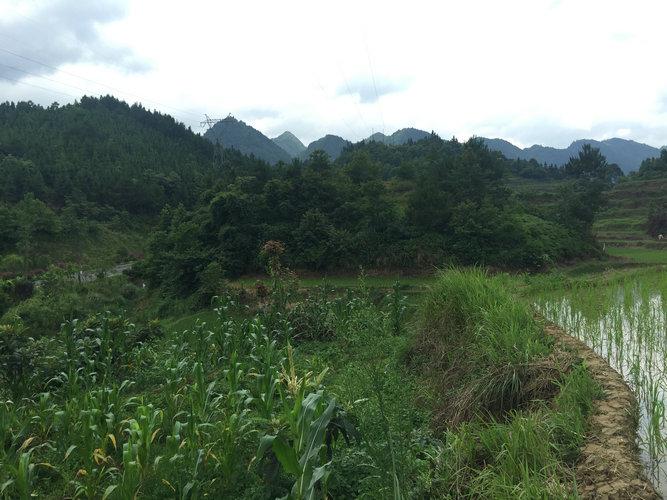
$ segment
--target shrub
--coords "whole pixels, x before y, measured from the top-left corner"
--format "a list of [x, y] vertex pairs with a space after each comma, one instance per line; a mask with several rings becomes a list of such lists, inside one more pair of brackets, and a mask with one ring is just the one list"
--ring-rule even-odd
[[21, 271], [25, 269], [25, 260], [21, 256], [14, 254], [8, 254], [3, 257], [0, 261], [0, 271], [5, 272], [11, 272], [16, 273]]
[[330, 340], [334, 338], [336, 334], [335, 327], [336, 320], [332, 305], [325, 297], [308, 298], [296, 304], [289, 312], [288, 318], [293, 328], [293, 335], [296, 341], [305, 340]]
[[121, 288], [120, 293], [124, 299], [130, 301], [134, 301], [139, 297], [140, 291], [138, 287], [131, 283], [125, 283]]

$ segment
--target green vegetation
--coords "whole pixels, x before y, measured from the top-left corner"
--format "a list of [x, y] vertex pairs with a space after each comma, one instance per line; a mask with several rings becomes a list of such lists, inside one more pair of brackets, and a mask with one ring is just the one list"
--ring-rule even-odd
[[[398, 498], [575, 494], [571, 470], [585, 431], [585, 417], [597, 392], [581, 365], [537, 391], [522, 386], [524, 371], [553, 350], [526, 306], [512, 299], [505, 289], [506, 278], [489, 279], [480, 271], [449, 271], [440, 276], [416, 312], [417, 335], [412, 335], [412, 307], [397, 286], [378, 296], [361, 277], [357, 287], [340, 293], [325, 285], [303, 295], [280, 263], [280, 248], [267, 249], [272, 280], [267, 298], [250, 299], [226, 295], [216, 301], [213, 313], [168, 323], [149, 322], [140, 327], [121, 314], [95, 314], [82, 321], [65, 321], [58, 334], [36, 338], [23, 336], [19, 319], [1, 326], [0, 367], [6, 384], [0, 408], [2, 494], [8, 497], [38, 495], [119, 498], [152, 496], [266, 498], [287, 495], [291, 498], [355, 497]], [[464, 363], [446, 385], [454, 392], [474, 395], [447, 418], [441, 408], [452, 394], [445, 394], [428, 353], [433, 344], [443, 353], [452, 341], [454, 354], [466, 353], [480, 364]], [[488, 385], [503, 381], [500, 393], [486, 389], [467, 370], [475, 370]], [[119, 277], [79, 286], [108, 288], [111, 282], [126, 286], [125, 278]], [[139, 292], [126, 307], [143, 302]]]
[[463, 144], [434, 137], [396, 147], [374, 142], [354, 146], [333, 165], [322, 152], [313, 153], [306, 163], [294, 162], [288, 166], [257, 169], [252, 176], [240, 171], [229, 171], [225, 181], [203, 195], [199, 206], [193, 210], [167, 208], [163, 212], [150, 245], [147, 260], [138, 270], [150, 283], [179, 298], [211, 288], [211, 280], [260, 271], [262, 263], [256, 256], [261, 245], [270, 240], [282, 241], [288, 249], [285, 257], [290, 267], [325, 272], [359, 269], [428, 269], [445, 262], [494, 265], [507, 268], [540, 268], [548, 264], [600, 252], [591, 234], [592, 219], [601, 204], [601, 193], [613, 182], [609, 168], [596, 150], [588, 150], [573, 162], [567, 185], [553, 211], [530, 211], [515, 200], [505, 183], [506, 162], [475, 139]]
[[[445, 430], [447, 446], [443, 463], [445, 487], [457, 497], [530, 498], [545, 496], [565, 497], [576, 492], [570, 467], [574, 465], [585, 434], [586, 417], [599, 390], [581, 364], [558, 381], [546, 365], [546, 357], [553, 349], [550, 341], [528, 307], [507, 292], [508, 281], [502, 277], [489, 279], [482, 271], [452, 270], [443, 274], [424, 301], [419, 315], [415, 362], [425, 371], [440, 399], [436, 413], [436, 427]], [[551, 406], [545, 404], [556, 393]]]
[[655, 249], [640, 247], [609, 247], [607, 250], [608, 254], [612, 256], [626, 259], [630, 261], [645, 264], [667, 264], [667, 250]]
[[[523, 160], [507, 160], [476, 139], [463, 143], [431, 135], [399, 145], [374, 141], [347, 146], [334, 162], [322, 151], [275, 166], [210, 143], [167, 116], [105, 97], [47, 109], [28, 103], [0, 105], [0, 251], [0, 497], [176, 498], [497, 498], [577, 497], [574, 467], [587, 431], [587, 418], [599, 390], [582, 362], [547, 336], [532, 307], [576, 331], [594, 347], [633, 364], [622, 368], [641, 393], [648, 455], [655, 460], [664, 455], [664, 406], [656, 374], [642, 372], [644, 365], [661, 366], [662, 345], [647, 329], [661, 327], [662, 309], [652, 294], [667, 288], [658, 279], [648, 288], [625, 280], [645, 278], [628, 267], [663, 261], [659, 248], [611, 248], [612, 259], [589, 261], [547, 274], [509, 276], [500, 270], [533, 272], [603, 253], [594, 236], [628, 229], [661, 233], [664, 213], [658, 188], [651, 208], [636, 207], [632, 192], [658, 182], [645, 172], [628, 180], [595, 149], [587, 147], [560, 169]], [[578, 314], [569, 298], [587, 287], [612, 290], [601, 305], [585, 294]], [[121, 262], [127, 273], [105, 277], [104, 271]], [[626, 337], [624, 318], [642, 330]]]
[[[30, 103], [0, 104], [0, 173], [5, 181], [0, 188], [0, 264], [8, 275], [37, 273], [62, 260], [94, 268], [148, 254], [143, 271], [147, 281], [178, 297], [210, 287], [221, 276], [229, 278], [260, 271], [264, 266], [256, 257], [262, 244], [270, 239], [284, 242], [288, 249], [287, 259], [292, 267], [312, 271], [356, 271], [360, 265], [370, 269], [429, 269], [447, 263], [491, 265], [507, 268], [541, 268], [556, 262], [592, 255], [598, 252], [589, 230], [591, 218], [599, 206], [599, 182], [613, 182], [611, 170], [597, 150], [590, 150], [564, 168], [555, 169], [520, 160], [510, 161], [487, 149], [481, 140], [445, 141], [433, 134], [398, 146], [374, 141], [348, 146], [334, 163], [323, 151], [313, 150], [307, 159], [271, 165], [207, 141], [170, 117], [108, 97], [84, 98], [72, 105], [42, 107]], [[505, 180], [509, 175], [542, 176], [569, 181], [564, 197], [549, 210], [536, 211], [515, 200]], [[151, 244], [140, 237], [156, 228]]]

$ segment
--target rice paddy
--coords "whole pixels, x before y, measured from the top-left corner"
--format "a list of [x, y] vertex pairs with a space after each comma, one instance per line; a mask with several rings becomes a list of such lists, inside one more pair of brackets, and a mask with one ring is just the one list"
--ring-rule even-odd
[[667, 421], [666, 417], [667, 365], [667, 278], [662, 268], [652, 268], [612, 279], [598, 277], [592, 281], [581, 280], [561, 289], [540, 294], [533, 298], [537, 310], [549, 320], [562, 326], [567, 332], [583, 341], [608, 361], [610, 365], [620, 373], [636, 395], [639, 405], [638, 443], [647, 473], [662, 495], [667, 495]]

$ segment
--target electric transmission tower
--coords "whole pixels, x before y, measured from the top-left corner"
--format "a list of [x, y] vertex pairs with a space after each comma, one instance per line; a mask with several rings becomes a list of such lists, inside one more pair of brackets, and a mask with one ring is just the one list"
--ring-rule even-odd
[[205, 120], [201, 121], [200, 123], [201, 127], [207, 127], [207, 130], [214, 126], [216, 124], [222, 120], [220, 119], [214, 118], [210, 118], [206, 113], [205, 116]]

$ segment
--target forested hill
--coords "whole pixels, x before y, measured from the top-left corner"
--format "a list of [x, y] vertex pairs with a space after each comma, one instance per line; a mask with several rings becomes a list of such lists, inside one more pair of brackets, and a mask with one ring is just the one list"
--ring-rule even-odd
[[281, 135], [274, 138], [271, 140], [275, 143], [293, 158], [300, 157], [306, 150], [306, 146], [295, 136], [289, 131], [284, 131]]
[[202, 188], [217, 174], [215, 146], [169, 116], [149, 111], [138, 105], [131, 106], [110, 96], [96, 98], [84, 97], [77, 103], [63, 106], [53, 105], [45, 108], [30, 102], [6, 103], [0, 105], [0, 202], [15, 203], [29, 193], [55, 207], [62, 207], [67, 202], [90, 202], [131, 212], [157, 214], [166, 203], [191, 205]]
[[[266, 241], [275, 240], [287, 246], [287, 262], [302, 269], [423, 268], [454, 262], [530, 268], [596, 251], [590, 229], [601, 191], [620, 174], [590, 147], [584, 157], [559, 169], [548, 169], [534, 162], [509, 160], [487, 148], [480, 140], [446, 141], [434, 134], [399, 146], [373, 141], [351, 145], [340, 138], [329, 138], [340, 147], [341, 156], [334, 161], [318, 147], [304, 160], [297, 159], [274, 166], [233, 149], [224, 149], [199, 136], [170, 117], [108, 97], [83, 99], [76, 104], [44, 108], [30, 103], [0, 104], [0, 269], [4, 257], [20, 257], [28, 270], [36, 268], [46, 243], [63, 243], [77, 249], [85, 236], [104, 249], [135, 222], [135, 234], [145, 240], [149, 223], [155, 228], [144, 267], [146, 280], [182, 294], [194, 292], [209, 280], [263, 269], [257, 253]], [[545, 212], [517, 203], [505, 181], [509, 172], [522, 176], [559, 177], [566, 187], [553, 210]], [[63, 255], [54, 247], [53, 261]], [[106, 239], [93, 240], [96, 234], [106, 234]]]
[[401, 145], [411, 141], [416, 142], [429, 136], [430, 134], [425, 131], [413, 128], [405, 128], [398, 130], [389, 136], [388, 136], [380, 132], [375, 133], [367, 138], [364, 142], [371, 142], [373, 141], [380, 142], [391, 145]]
[[305, 151], [302, 153], [301, 158], [305, 159], [314, 152], [319, 150], [323, 151], [332, 159], [337, 159], [345, 148], [351, 145], [351, 143], [339, 136], [329, 134], [310, 143]]
[[246, 155], [252, 155], [271, 164], [275, 164], [282, 161], [286, 163], [291, 161], [291, 156], [276, 143], [254, 128], [241, 121], [230, 116], [217, 123], [204, 134], [204, 137], [213, 143], [218, 143], [224, 148], [232, 148], [237, 150]]

